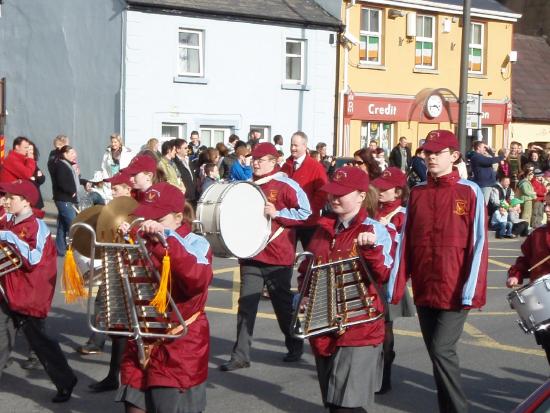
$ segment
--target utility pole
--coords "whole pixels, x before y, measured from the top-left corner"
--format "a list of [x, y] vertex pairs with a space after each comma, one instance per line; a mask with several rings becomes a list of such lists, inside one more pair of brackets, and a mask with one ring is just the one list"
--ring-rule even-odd
[[467, 111], [468, 89], [469, 50], [469, 48], [471, 33], [471, 21], [470, 16], [471, 0], [464, 0], [463, 7], [462, 30], [462, 42], [461, 53], [460, 76], [459, 105], [459, 116], [458, 135], [460, 146], [460, 150], [465, 157], [466, 154], [467, 134], [466, 125]]

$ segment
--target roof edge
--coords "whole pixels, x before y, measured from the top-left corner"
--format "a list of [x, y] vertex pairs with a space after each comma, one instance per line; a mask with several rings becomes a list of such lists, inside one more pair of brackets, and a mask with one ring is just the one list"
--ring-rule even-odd
[[145, 5], [140, 2], [135, 2], [131, 0], [126, 0], [128, 10], [131, 10], [163, 14], [176, 14], [181, 15], [185, 14], [195, 16], [211, 16], [217, 18], [233, 18], [238, 20], [264, 24], [269, 23], [274, 23], [280, 25], [286, 23], [291, 25], [304, 27], [314, 29], [332, 29], [339, 32], [344, 28], [343, 24], [334, 17], [323, 10], [331, 18], [338, 22], [333, 24], [307, 20], [283, 18], [270, 18], [266, 16], [256, 15], [251, 15], [240, 13], [223, 13], [206, 10], [198, 10], [193, 8], [182, 6], [183, 7], [149, 4]]

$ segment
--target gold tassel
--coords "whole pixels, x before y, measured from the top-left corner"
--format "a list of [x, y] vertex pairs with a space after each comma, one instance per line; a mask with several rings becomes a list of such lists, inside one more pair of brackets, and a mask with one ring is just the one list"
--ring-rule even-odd
[[168, 250], [167, 249], [163, 258], [162, 265], [161, 277], [158, 290], [150, 305], [154, 306], [160, 313], [165, 313], [168, 303], [168, 292], [171, 291], [171, 269], [170, 258], [168, 254]]
[[65, 299], [66, 303], [72, 303], [81, 298], [86, 298], [88, 295], [84, 287], [84, 281], [77, 268], [73, 253], [72, 246], [69, 244], [66, 254], [64, 262], [63, 279], [62, 277]]

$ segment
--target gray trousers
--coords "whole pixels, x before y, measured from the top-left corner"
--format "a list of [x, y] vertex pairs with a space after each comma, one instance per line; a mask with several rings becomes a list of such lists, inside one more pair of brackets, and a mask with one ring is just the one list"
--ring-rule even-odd
[[296, 354], [303, 353], [303, 340], [295, 339], [290, 335], [292, 311], [292, 301], [293, 295], [290, 289], [293, 267], [269, 265], [253, 261], [247, 261], [241, 265], [241, 275], [240, 295], [238, 303], [237, 330], [237, 339], [234, 345], [231, 356], [231, 360], [250, 361], [250, 351], [255, 321], [262, 290], [265, 283], [269, 293], [270, 297], [279, 326], [285, 337], [285, 344], [289, 353]]
[[468, 411], [467, 399], [460, 382], [460, 375], [459, 360], [456, 351], [456, 345], [461, 335], [468, 314], [468, 310], [451, 311], [417, 306], [419, 322], [424, 341], [433, 365], [433, 373], [437, 389], [439, 409], [441, 413], [462, 413]]

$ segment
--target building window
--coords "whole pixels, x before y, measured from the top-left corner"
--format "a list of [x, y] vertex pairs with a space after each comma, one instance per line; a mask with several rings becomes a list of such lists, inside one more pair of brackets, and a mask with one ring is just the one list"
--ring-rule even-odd
[[375, 64], [381, 64], [381, 28], [382, 24], [381, 19], [381, 10], [369, 8], [362, 8], [361, 11], [360, 46], [360, 61], [364, 63]]
[[204, 57], [203, 42], [203, 31], [180, 29], [179, 34], [178, 70], [178, 75], [183, 76], [193, 76], [202, 77], [204, 74], [204, 66], [203, 61]]
[[271, 140], [271, 128], [270, 126], [262, 125], [250, 125], [250, 131], [255, 130], [259, 131], [261, 134], [260, 140], [264, 142], [270, 142]]
[[434, 30], [435, 26], [435, 17], [433, 16], [417, 15], [417, 31], [415, 53], [415, 68], [424, 68], [433, 69], [435, 66], [434, 50], [435, 52], [435, 34]]
[[305, 56], [306, 40], [299, 40], [287, 39], [285, 47], [285, 83], [300, 84], [305, 84]]
[[232, 128], [224, 126], [201, 126], [200, 131], [200, 140], [202, 145], [209, 147], [215, 147], [216, 144], [221, 142], [222, 143], [226, 142], [232, 132]]
[[162, 140], [173, 139], [178, 138], [183, 140], [186, 135], [186, 124], [170, 123], [162, 123], [161, 134]]
[[484, 25], [480, 23], [471, 23], [471, 38], [469, 46], [469, 73], [483, 73], [483, 61], [484, 39]]
[[368, 147], [371, 140], [375, 140], [379, 147], [383, 148], [387, 156], [395, 144], [394, 140], [393, 131], [393, 123], [377, 122], [370, 122], [364, 121], [361, 126], [361, 148]]

